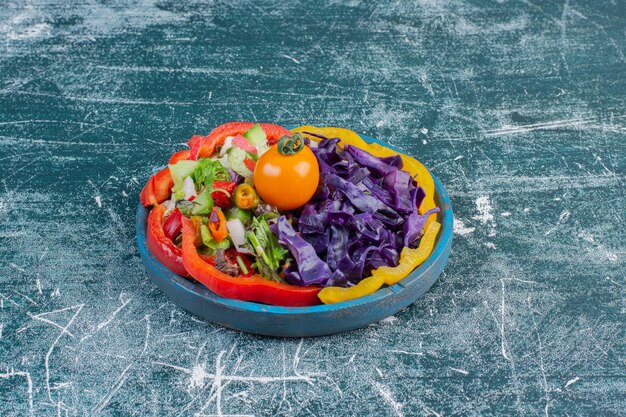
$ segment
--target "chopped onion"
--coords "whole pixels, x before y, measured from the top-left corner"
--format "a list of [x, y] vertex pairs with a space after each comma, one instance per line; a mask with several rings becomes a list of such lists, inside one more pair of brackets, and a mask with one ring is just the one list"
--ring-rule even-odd
[[163, 204], [166, 209], [166, 214], [173, 210], [176, 206], [176, 201], [174, 197], [172, 197], [172, 198], [164, 202]]
[[234, 137], [232, 136], [228, 136], [224, 141], [224, 143], [220, 151], [220, 157], [223, 157], [226, 153], [232, 146], [232, 144]]
[[222, 165], [224, 168], [228, 169], [230, 168], [230, 164], [228, 161], [228, 157], [229, 156], [225, 155], [224, 156], [218, 159], [218, 160]]
[[184, 191], [185, 195], [185, 199], [187, 200], [192, 197], [196, 197], [197, 195], [194, 182], [192, 178], [189, 176], [184, 179], [182, 189]]
[[229, 236], [238, 252], [243, 253], [251, 253], [248, 249], [245, 244], [245, 229], [240, 219], [235, 219], [227, 221], [227, 227], [229, 234]]

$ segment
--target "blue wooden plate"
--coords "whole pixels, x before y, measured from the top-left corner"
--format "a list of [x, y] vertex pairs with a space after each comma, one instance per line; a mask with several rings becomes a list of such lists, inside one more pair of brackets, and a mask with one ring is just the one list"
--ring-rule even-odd
[[[305, 307], [281, 307], [220, 297], [198, 283], [180, 276], [170, 271], [153, 256], [147, 246], [146, 223], [149, 210], [138, 204], [136, 231], [140, 255], [148, 274], [158, 287], [168, 295], [175, 304], [202, 318], [225, 327], [255, 334], [283, 337], [302, 337], [328, 335], [356, 329], [381, 320], [396, 313], [412, 303], [422, 295], [431, 287], [442, 272], [447, 262], [451, 250], [453, 234], [453, 215], [451, 202], [440, 181], [433, 176], [435, 187], [435, 204], [442, 209], [438, 216], [438, 220], [442, 225], [432, 253], [425, 262], [397, 284], [386, 286], [374, 293], [354, 300], [334, 304]], [[375, 142], [392, 149], [397, 150], [381, 141], [361, 135], [364, 140], [369, 143]]]

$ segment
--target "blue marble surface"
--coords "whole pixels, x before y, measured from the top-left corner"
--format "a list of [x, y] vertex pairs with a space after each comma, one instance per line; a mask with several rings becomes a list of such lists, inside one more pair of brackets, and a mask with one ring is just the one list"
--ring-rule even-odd
[[[453, 1], [343, 1], [303, 2], [131, 0], [15, 0], [0, 6], [0, 416], [215, 416], [616, 415], [626, 409], [625, 291], [626, 179], [626, 8], [625, 2]], [[455, 208], [455, 246], [444, 275], [418, 302], [379, 324], [338, 336], [294, 340], [251, 336], [208, 324], [172, 304], [151, 282], [142, 267], [134, 239], [134, 217], [138, 193], [145, 180], [194, 133], [203, 133], [230, 119], [342, 126], [382, 139], [423, 161], [443, 181]]]

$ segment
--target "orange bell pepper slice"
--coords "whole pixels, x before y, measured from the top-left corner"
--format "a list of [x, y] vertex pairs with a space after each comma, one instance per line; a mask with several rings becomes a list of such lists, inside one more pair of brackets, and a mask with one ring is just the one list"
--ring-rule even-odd
[[214, 206], [212, 212], [209, 219], [208, 227], [214, 240], [219, 242], [225, 239], [228, 235], [228, 231], [225, 216], [221, 209]]

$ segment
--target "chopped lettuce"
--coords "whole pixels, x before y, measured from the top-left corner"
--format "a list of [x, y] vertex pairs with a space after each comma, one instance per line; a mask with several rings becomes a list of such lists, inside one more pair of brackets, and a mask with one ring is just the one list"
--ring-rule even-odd
[[213, 200], [211, 197], [211, 191], [208, 189], [206, 189], [202, 192], [192, 201], [193, 207], [191, 210], [191, 214], [196, 215], [206, 215], [210, 214], [213, 207]]
[[248, 154], [245, 150], [238, 148], [234, 147], [229, 150], [228, 155], [228, 162], [232, 170], [236, 173], [246, 178], [252, 177], [253, 173], [250, 169], [249, 170], [243, 162], [248, 158]]
[[191, 174], [197, 190], [204, 188], [211, 190], [214, 180], [223, 181], [229, 181], [230, 177], [226, 168], [221, 164], [219, 160], [213, 160], [209, 158], [206, 158], [199, 161], [196, 167]]
[[230, 248], [231, 244], [230, 239], [223, 239], [222, 241], [218, 242], [213, 239], [211, 234], [207, 226], [203, 224], [200, 227], [201, 237], [204, 245], [208, 249], [203, 252], [206, 254], [213, 254], [216, 250], [221, 249], [226, 249]]
[[170, 174], [174, 182], [174, 190], [175, 192], [182, 189], [183, 183], [186, 177], [190, 176], [195, 170], [199, 163], [198, 161], [182, 160], [173, 165], [169, 165]]
[[252, 215], [249, 210], [241, 209], [235, 206], [233, 206], [226, 210], [225, 211], [225, 215], [228, 220], [239, 219], [244, 225], [250, 222], [252, 218]]

